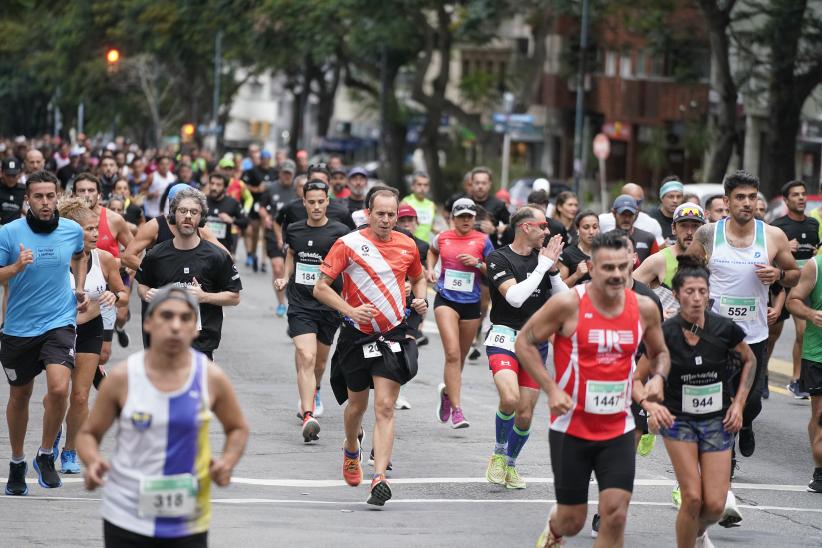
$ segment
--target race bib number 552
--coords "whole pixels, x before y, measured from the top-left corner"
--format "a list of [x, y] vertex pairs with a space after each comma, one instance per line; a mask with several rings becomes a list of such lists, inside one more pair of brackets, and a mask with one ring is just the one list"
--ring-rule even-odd
[[720, 299], [720, 315], [737, 322], [746, 321], [755, 319], [757, 308], [757, 298], [751, 298], [722, 296]]

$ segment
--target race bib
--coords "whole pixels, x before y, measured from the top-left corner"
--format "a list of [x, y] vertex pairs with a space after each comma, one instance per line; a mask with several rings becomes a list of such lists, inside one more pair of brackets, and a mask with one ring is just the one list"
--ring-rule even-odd
[[444, 289], [460, 292], [472, 292], [474, 285], [474, 278], [475, 274], [472, 272], [467, 272], [449, 269], [446, 269], [445, 273], [444, 284]]
[[722, 296], [720, 299], [720, 315], [737, 322], [747, 321], [755, 319], [757, 307], [757, 298], [752, 298], [734, 297]]
[[704, 414], [716, 412], [722, 410], [722, 382], [718, 382], [712, 384], [699, 386], [687, 385], [682, 385], [682, 412], [692, 414]]
[[590, 380], [586, 382], [586, 388], [585, 411], [592, 414], [607, 415], [623, 412], [626, 408], [627, 381], [596, 381]]
[[[363, 345], [363, 354], [365, 358], [381, 357], [382, 355], [376, 342], [368, 343]], [[396, 353], [400, 352], [401, 348], [400, 344], [395, 341], [386, 341], [388, 345], [392, 352]]]
[[320, 274], [320, 265], [311, 265], [300, 262], [296, 262], [295, 281], [296, 283], [304, 285], [314, 286], [319, 278]]
[[174, 475], [149, 477], [141, 479], [139, 488], [138, 509], [138, 515], [143, 518], [168, 517], [192, 517], [195, 512], [198, 487], [196, 478], [191, 473]]
[[427, 225], [432, 223], [433, 219], [432, 212], [428, 209], [423, 209], [421, 208], [417, 210], [417, 218], [419, 225]]
[[223, 239], [226, 237], [227, 227], [226, 223], [219, 221], [207, 221], [206, 225], [215, 235], [216, 239]]
[[485, 341], [485, 345], [495, 347], [514, 352], [514, 345], [516, 338], [516, 331], [508, 327], [499, 325], [493, 325]]

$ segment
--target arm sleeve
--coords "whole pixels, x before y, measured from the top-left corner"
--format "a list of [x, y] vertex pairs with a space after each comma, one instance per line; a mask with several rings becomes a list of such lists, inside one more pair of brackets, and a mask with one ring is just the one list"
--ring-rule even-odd
[[551, 296], [570, 290], [566, 283], [562, 280], [561, 275], [558, 273], [550, 277], [551, 287]]
[[524, 280], [509, 288], [505, 294], [505, 300], [512, 306], [519, 309], [523, 304], [539, 286], [547, 272], [553, 264], [551, 260], [544, 256], [540, 256], [538, 264], [532, 273]]

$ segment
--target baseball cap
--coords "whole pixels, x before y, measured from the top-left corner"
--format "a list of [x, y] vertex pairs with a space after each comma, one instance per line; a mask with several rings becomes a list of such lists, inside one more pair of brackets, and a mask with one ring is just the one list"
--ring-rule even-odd
[[294, 174], [296, 171], [296, 166], [295, 162], [289, 159], [287, 159], [282, 162], [281, 168], [280, 166], [280, 171], [287, 172]]
[[476, 216], [477, 212], [477, 207], [473, 200], [469, 198], [460, 198], [454, 202], [451, 212], [453, 216], [457, 216], [467, 214], [474, 216]]
[[547, 179], [543, 178], [539, 178], [533, 181], [532, 187], [532, 191], [544, 190], [545, 192], [550, 194], [550, 183]]
[[622, 213], [625, 211], [629, 211], [633, 213], [637, 213], [639, 209], [636, 199], [629, 195], [624, 194], [617, 197], [613, 204], [612, 209], [618, 213]]
[[416, 210], [410, 205], [406, 203], [402, 203], [399, 207], [398, 212], [398, 218], [407, 217], [417, 217]]
[[191, 292], [184, 288], [173, 284], [169, 284], [156, 290], [152, 300], [147, 304], [146, 315], [150, 316], [154, 310], [162, 303], [169, 300], [179, 300], [188, 304], [195, 313], [195, 317], [199, 318], [200, 311], [198, 302]]
[[2, 170], [4, 174], [11, 175], [17, 175], [20, 171], [20, 166], [19, 161], [15, 158], [7, 158], [2, 161]]
[[272, 156], [271, 152], [267, 150], [263, 150], [261, 153], [261, 159], [270, 159], [273, 157]]
[[368, 174], [367, 172], [364, 168], [360, 167], [353, 167], [348, 173], [348, 177], [351, 178], [352, 176], [359, 175], [368, 178]]
[[233, 159], [231, 158], [224, 158], [219, 161], [218, 166], [218, 167], [223, 168], [234, 169], [235, 167], [235, 163]]
[[71, 149], [69, 156], [72, 157], [80, 156], [86, 153], [86, 148], [83, 146], [76, 146]]
[[689, 220], [706, 223], [706, 219], [702, 207], [692, 203], [687, 202], [678, 206], [675, 211], [673, 217], [673, 223], [683, 220]]

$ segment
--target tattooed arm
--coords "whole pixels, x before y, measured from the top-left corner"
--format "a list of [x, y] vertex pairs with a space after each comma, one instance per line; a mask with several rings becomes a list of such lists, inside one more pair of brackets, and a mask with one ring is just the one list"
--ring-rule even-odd
[[686, 254], [696, 257], [705, 262], [709, 260], [713, 250], [713, 245], [716, 223], [710, 223], [704, 225], [698, 229], [691, 244], [686, 251]]

